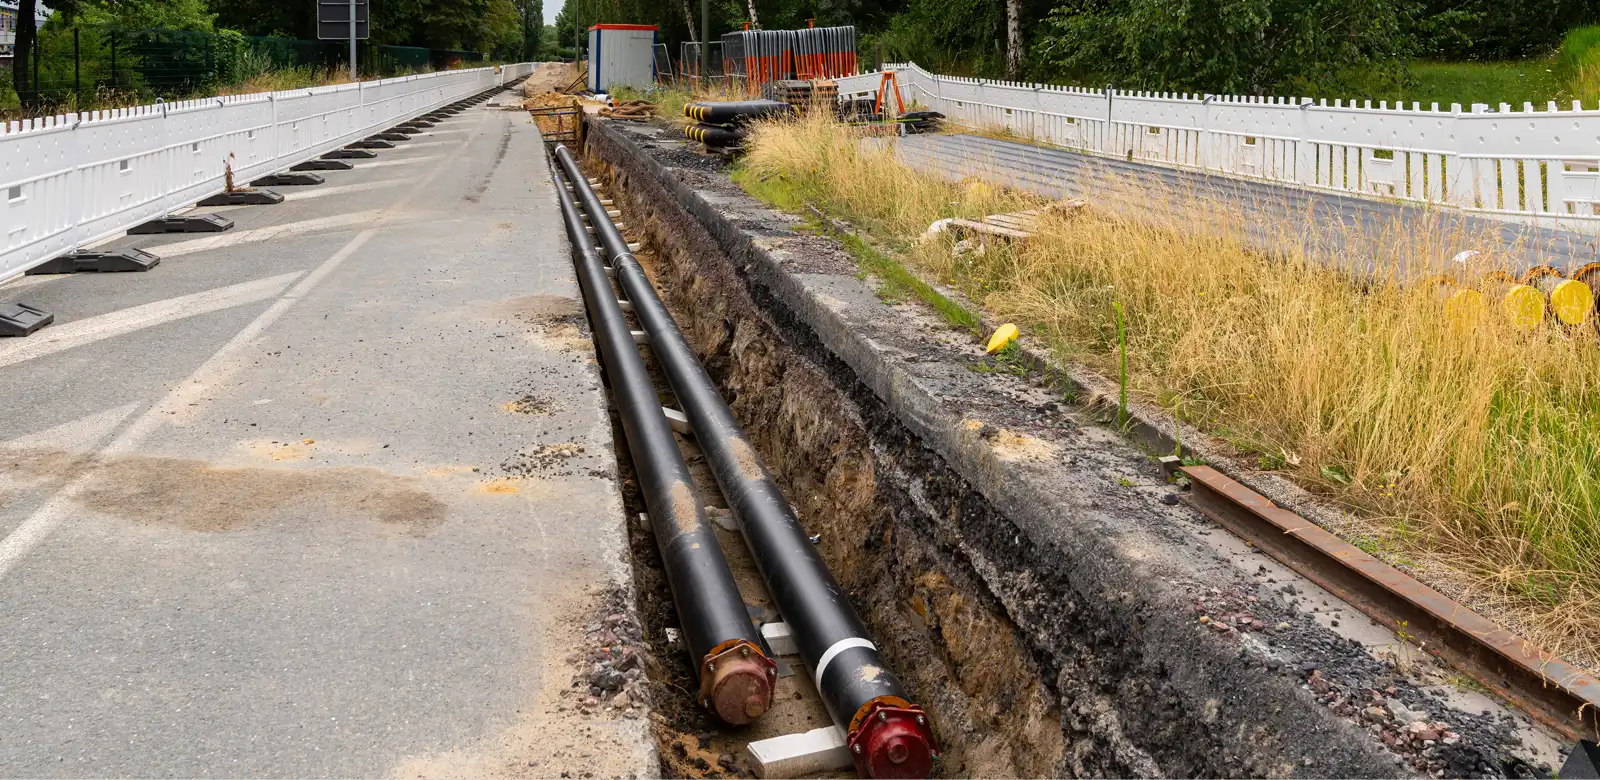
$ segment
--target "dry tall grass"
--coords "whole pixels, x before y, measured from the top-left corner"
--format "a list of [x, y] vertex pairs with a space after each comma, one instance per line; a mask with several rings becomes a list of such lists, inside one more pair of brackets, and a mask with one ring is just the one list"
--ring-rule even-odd
[[[1305, 251], [1267, 258], [1244, 247], [1262, 225], [1187, 193], [1165, 193], [1161, 219], [1133, 220], [1097, 206], [1090, 215], [1045, 220], [1036, 239], [1006, 249], [957, 255], [950, 240], [914, 241], [935, 218], [999, 213], [1041, 205], [1034, 197], [979, 183], [956, 184], [910, 168], [816, 119], [758, 127], [749, 141], [743, 177], [757, 194], [790, 206], [809, 202], [854, 220], [920, 270], [965, 290], [996, 316], [1016, 322], [1059, 354], [1115, 375], [1114, 302], [1125, 307], [1132, 390], [1354, 510], [1360, 520], [1342, 531], [1362, 546], [1439, 583], [1467, 589], [1468, 601], [1512, 623], [1548, 648], [1591, 664], [1600, 649], [1600, 508], [1600, 349], [1593, 327], [1517, 330], [1492, 306], [1475, 316], [1448, 316], [1436, 264], [1420, 261], [1405, 231], [1330, 243], [1369, 248], [1378, 274], [1333, 269]], [[1480, 270], [1459, 275], [1493, 301], [1500, 290]], [[1283, 224], [1297, 235], [1308, 226]]]

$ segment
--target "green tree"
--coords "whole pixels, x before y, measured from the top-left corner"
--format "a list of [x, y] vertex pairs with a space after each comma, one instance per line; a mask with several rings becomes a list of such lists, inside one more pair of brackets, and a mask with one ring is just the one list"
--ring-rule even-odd
[[1600, 21], [1600, 7], [1591, 0], [1420, 0], [1413, 29], [1423, 55], [1433, 59], [1454, 60], [1490, 60], [1542, 55], [1554, 48], [1570, 28]]
[[[317, 9], [316, 0], [211, 0], [211, 11], [217, 14], [216, 23], [222, 27], [239, 30], [248, 35], [310, 39], [317, 39], [316, 25]], [[374, 3], [371, 9], [372, 14], [381, 17], [388, 3]]]
[[111, 25], [127, 29], [167, 29], [204, 32], [214, 31], [217, 14], [212, 12], [205, 0], [83, 0], [78, 6], [75, 20], [84, 24]]
[[20, 99], [25, 101], [33, 99], [38, 87], [32, 83], [32, 50], [35, 44], [36, 36], [35, 17], [37, 13], [37, 0], [19, 0], [14, 45], [12, 84]]
[[1410, 42], [1402, 29], [1408, 9], [1397, 0], [1075, 0], [1052, 11], [1035, 49], [1036, 60], [1049, 74], [1089, 83], [1108, 81], [1121, 88], [1198, 92], [1265, 94], [1306, 94], [1328, 90], [1351, 68], [1394, 78], [1400, 77]]

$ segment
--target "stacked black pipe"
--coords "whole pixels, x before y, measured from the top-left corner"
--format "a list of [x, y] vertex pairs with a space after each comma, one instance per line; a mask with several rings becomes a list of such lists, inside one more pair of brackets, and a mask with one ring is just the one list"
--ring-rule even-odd
[[[574, 247], [577, 276], [604, 371], [616, 400], [623, 431], [647, 509], [690, 657], [694, 659], [700, 683], [699, 698], [702, 704], [731, 725], [748, 723], [768, 710], [777, 666], [761, 652], [759, 638], [715, 536], [692, 487], [692, 481], [619, 302], [568, 187], [558, 186], [562, 216]], [[566, 147], [558, 145], [555, 150], [574, 192], [593, 194]], [[590, 208], [591, 223], [600, 234], [616, 231], [602, 209]]]
[[[789, 627], [834, 721], [846, 730], [848, 744], [860, 775], [867, 777], [928, 777], [938, 758], [937, 746], [923, 710], [910, 702], [903, 685], [880, 656], [863, 623], [850, 605], [848, 594], [836, 583], [780, 490], [680, 331], [569, 152], [558, 146], [556, 155], [610, 262], [615, 278], [629, 302], [710, 466], [774, 600]], [[580, 225], [574, 240], [589, 241]], [[604, 283], [603, 269], [587, 275]]]
[[699, 102], [687, 104], [684, 109], [685, 116], [698, 122], [685, 128], [685, 135], [688, 139], [701, 142], [710, 147], [729, 149], [736, 148], [742, 144], [748, 124], [758, 119], [791, 116], [795, 113], [794, 107], [781, 101], [757, 99], [742, 101], [714, 102]]

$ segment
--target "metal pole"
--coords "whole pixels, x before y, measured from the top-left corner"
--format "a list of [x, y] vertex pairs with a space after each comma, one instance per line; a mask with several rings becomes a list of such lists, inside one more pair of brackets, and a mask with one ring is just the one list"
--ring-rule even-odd
[[[769, 709], [777, 665], [762, 653], [759, 639], [712, 528], [691, 487], [692, 480], [601, 260], [566, 183], [558, 179], [557, 191], [566, 228], [578, 256], [575, 262], [581, 292], [593, 326], [593, 339], [616, 400], [624, 434], [647, 508], [690, 656], [699, 671], [701, 704], [731, 725], [749, 723]], [[564, 145], [556, 146], [556, 158], [574, 192], [583, 192], [588, 183], [571, 153]]]
[[709, 48], [710, 44], [709, 27], [709, 7], [708, 0], [701, 0], [700, 71], [703, 84], [709, 85]]
[[937, 758], [937, 745], [922, 708], [909, 703], [909, 694], [879, 654], [866, 629], [806, 534], [780, 489], [766, 469], [713, 382], [682, 335], [596, 195], [570, 157], [557, 153], [613, 270], [676, 397], [680, 399], [698, 445], [702, 448], [773, 598], [815, 677], [815, 682], [834, 721], [847, 731], [847, 741], [862, 778], [927, 777]]
[[117, 49], [116, 28], [112, 28], [110, 35], [111, 73], [111, 85], [113, 90], [119, 89], [117, 71]]
[[81, 90], [81, 66], [80, 43], [80, 28], [75, 25], [73, 30], [74, 46], [74, 95], [80, 111], [83, 109], [83, 100]]
[[358, 81], [357, 64], [357, 33], [356, 10], [356, 0], [349, 0], [349, 73], [351, 82]]

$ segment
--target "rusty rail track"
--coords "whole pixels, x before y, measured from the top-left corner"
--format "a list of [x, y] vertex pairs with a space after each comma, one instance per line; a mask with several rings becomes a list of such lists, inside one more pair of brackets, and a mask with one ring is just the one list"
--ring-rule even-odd
[[1192, 487], [1187, 503], [1290, 568], [1343, 599], [1378, 622], [1416, 639], [1422, 650], [1441, 659], [1570, 739], [1600, 739], [1600, 681], [1380, 560], [1208, 466], [1187, 466], [1175, 469], [1189, 478]]

